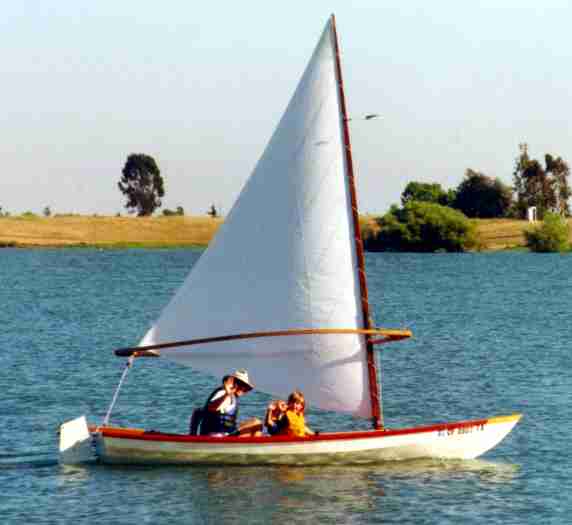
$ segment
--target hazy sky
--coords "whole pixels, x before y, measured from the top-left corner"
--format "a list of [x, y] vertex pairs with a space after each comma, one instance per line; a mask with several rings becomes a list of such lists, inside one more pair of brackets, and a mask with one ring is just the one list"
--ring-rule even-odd
[[124, 199], [116, 186], [128, 153], [148, 153], [156, 158], [166, 183], [165, 208], [183, 207], [188, 214], [204, 214], [212, 202], [227, 212], [260, 156], [292, 94], [331, 12], [336, 14], [350, 115], [378, 112], [383, 120], [352, 122], [351, 131], [361, 212], [383, 212], [398, 199], [408, 180], [438, 182], [447, 187], [456, 187], [469, 167], [509, 183], [519, 142], [528, 142], [533, 156], [555, 153], [572, 162], [572, 35], [570, 28], [572, 9], [567, 1], [378, 1], [190, 1], [100, 0], [96, 2], [23, 0], [3, 3], [0, 20], [1, 174], [0, 206], [14, 214], [29, 210], [40, 213], [47, 204], [57, 213], [124, 213]]

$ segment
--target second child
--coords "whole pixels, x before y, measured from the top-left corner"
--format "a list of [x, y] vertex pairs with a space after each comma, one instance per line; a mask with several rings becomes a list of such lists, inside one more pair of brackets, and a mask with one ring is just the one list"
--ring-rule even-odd
[[314, 432], [306, 426], [304, 414], [305, 408], [305, 400], [302, 392], [296, 390], [288, 397], [288, 407], [286, 412], [279, 425], [280, 427], [276, 433], [278, 435], [285, 435], [295, 437], [302, 437], [315, 434]]

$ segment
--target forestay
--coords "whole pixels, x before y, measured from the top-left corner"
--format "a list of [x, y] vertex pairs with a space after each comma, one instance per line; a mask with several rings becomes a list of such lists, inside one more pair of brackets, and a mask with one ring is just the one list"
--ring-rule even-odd
[[[294, 94], [281, 120], [255, 169], [216, 237], [195, 265], [180, 289], [142, 340], [139, 346], [237, 333], [304, 328], [363, 328], [363, 321], [342, 132], [342, 120], [336, 74], [333, 28], [329, 21]], [[233, 369], [246, 367], [258, 390], [284, 397], [295, 388], [301, 389], [311, 405], [367, 417], [371, 416], [364, 336], [351, 334], [277, 337], [209, 344], [201, 347], [161, 349], [161, 356], [219, 376]]]

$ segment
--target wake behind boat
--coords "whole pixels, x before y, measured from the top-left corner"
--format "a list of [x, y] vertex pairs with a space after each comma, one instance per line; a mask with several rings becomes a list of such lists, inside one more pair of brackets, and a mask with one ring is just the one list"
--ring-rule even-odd
[[103, 424], [90, 428], [83, 417], [62, 425], [60, 447], [62, 462], [78, 462], [91, 457], [91, 444], [95, 444], [97, 458], [104, 463], [203, 464], [346, 464], [422, 458], [475, 458], [501, 442], [522, 416], [516, 415], [392, 430], [384, 424], [377, 375], [375, 346], [412, 336], [408, 330], [375, 329], [371, 320], [360, 231], [347, 116], [335, 19], [331, 16], [295, 92], [266, 149], [219, 232], [188, 275], [186, 280], [137, 347], [117, 350], [116, 354], [133, 360], [148, 355], [170, 360], [221, 377], [230, 369], [247, 368], [256, 381], [256, 389], [281, 398], [298, 387], [313, 406], [372, 420], [373, 430], [325, 433], [304, 437], [217, 437], [182, 435], [114, 427], [108, 423], [117, 392]]

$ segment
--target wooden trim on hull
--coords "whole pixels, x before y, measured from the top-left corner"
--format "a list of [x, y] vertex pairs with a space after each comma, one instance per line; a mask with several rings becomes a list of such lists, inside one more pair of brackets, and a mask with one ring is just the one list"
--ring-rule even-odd
[[275, 437], [242, 438], [234, 437], [220, 438], [149, 432], [143, 430], [108, 427], [98, 429], [95, 435], [100, 459], [105, 463], [178, 464], [292, 464], [314, 465], [321, 464], [359, 464], [393, 460], [424, 458], [446, 458], [469, 459], [479, 456], [497, 444], [509, 433], [520, 418], [520, 413], [509, 416], [382, 431], [344, 432], [322, 434], [303, 438]]

